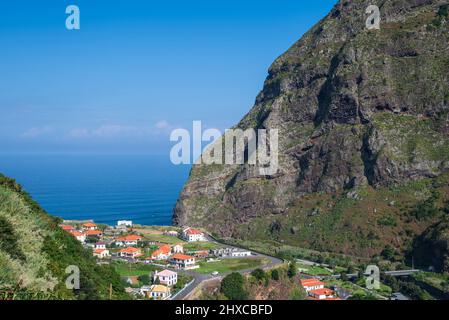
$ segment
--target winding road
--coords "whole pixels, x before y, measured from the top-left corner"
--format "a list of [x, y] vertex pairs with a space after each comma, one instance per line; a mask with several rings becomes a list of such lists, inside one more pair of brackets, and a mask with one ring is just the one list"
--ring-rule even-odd
[[[194, 277], [194, 281], [174, 298], [171, 300], [183, 300], [191, 294], [193, 290], [194, 290], [205, 281], [215, 279], [220, 279], [230, 273], [221, 273], [218, 277], [211, 274], [201, 274], [193, 271], [177, 270], [175, 271], [177, 272]], [[284, 261], [278, 258], [259, 253], [255, 253], [255, 257], [264, 258], [270, 261], [269, 263], [264, 265], [261, 269], [267, 270], [271, 269], [284, 263]], [[209, 235], [206, 235], [207, 240], [210, 242], [226, 246], [230, 248], [242, 249], [247, 250], [234, 245], [229, 245], [218, 241]], [[247, 269], [238, 271], [239, 273], [246, 274], [250, 273], [257, 268]]]

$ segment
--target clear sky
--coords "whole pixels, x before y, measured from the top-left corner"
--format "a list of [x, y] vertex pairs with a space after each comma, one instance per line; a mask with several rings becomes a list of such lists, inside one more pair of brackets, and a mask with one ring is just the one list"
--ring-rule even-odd
[[[256, 96], [261, 89], [270, 64], [293, 44], [311, 27], [329, 12], [337, 0], [185, 0], [155, 1], [47, 0], [33, 1], [0, 1], [0, 153], [40, 153], [44, 152], [81, 153], [164, 153], [170, 148], [169, 133], [172, 128], [191, 128], [193, 120], [201, 120], [205, 126], [223, 129], [234, 125], [252, 106]], [[69, 31], [65, 28], [66, 7], [71, 4], [79, 5], [81, 13], [81, 30]]]

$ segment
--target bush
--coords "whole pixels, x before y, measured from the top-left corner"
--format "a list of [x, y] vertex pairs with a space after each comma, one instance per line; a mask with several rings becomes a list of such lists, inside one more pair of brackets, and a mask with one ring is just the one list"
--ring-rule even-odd
[[251, 274], [256, 280], [261, 281], [265, 279], [266, 279], [266, 273], [261, 269], [259, 268], [252, 271]]
[[138, 279], [142, 284], [146, 285], [150, 285], [151, 283], [151, 279], [149, 275], [142, 275], [138, 277]]
[[297, 269], [296, 262], [292, 261], [293, 262], [290, 262], [287, 273], [288, 277], [291, 278], [295, 277], [297, 273]]
[[221, 284], [220, 290], [228, 299], [233, 300], [248, 300], [248, 294], [244, 288], [245, 284], [245, 280], [243, 276], [239, 273], [231, 273], [224, 278]]
[[271, 271], [271, 276], [272, 280], [277, 281], [280, 279], [279, 270], [277, 269], [275, 269]]

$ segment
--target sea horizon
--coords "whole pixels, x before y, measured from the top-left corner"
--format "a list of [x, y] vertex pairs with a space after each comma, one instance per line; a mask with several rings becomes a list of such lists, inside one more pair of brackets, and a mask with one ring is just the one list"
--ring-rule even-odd
[[131, 220], [136, 224], [147, 226], [159, 226], [172, 225], [173, 208], [190, 171], [190, 166], [177, 166], [172, 164], [168, 154], [156, 154], [134, 153], [125, 154], [103, 153], [4, 153], [0, 155], [0, 173], [15, 179], [48, 213], [66, 220], [93, 220], [98, 223], [109, 225], [115, 225], [118, 220]]

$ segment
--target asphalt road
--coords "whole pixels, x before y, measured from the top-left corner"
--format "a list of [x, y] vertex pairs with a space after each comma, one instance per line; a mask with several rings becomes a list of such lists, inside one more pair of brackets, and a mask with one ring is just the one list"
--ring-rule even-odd
[[[182, 300], [186, 297], [197, 287], [203, 282], [215, 278], [223, 277], [230, 273], [220, 273], [219, 276], [214, 276], [211, 274], [201, 274], [193, 271], [175, 270], [177, 272], [194, 277], [194, 282], [174, 298], [173, 300]], [[255, 253], [256, 255], [252, 257], [264, 258], [270, 261], [270, 262], [262, 267], [263, 269], [267, 270], [275, 267], [282, 264], [284, 261], [278, 258], [259, 253]], [[225, 244], [217, 241], [209, 235], [206, 235], [207, 241], [211, 242], [226, 246], [231, 248], [244, 249], [239, 247]], [[257, 268], [248, 269], [239, 271], [241, 273], [245, 274], [250, 273]]]

